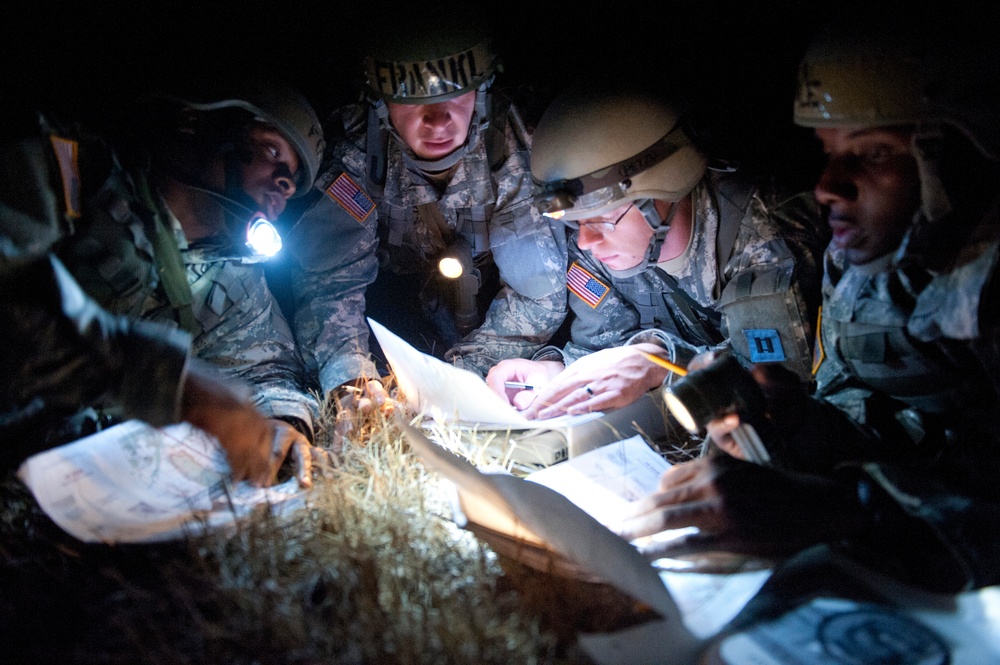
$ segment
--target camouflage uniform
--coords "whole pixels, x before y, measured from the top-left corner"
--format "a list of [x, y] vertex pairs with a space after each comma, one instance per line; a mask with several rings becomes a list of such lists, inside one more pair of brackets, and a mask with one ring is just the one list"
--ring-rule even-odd
[[[179, 224], [153, 189], [147, 171], [125, 172], [108, 146], [94, 136], [78, 140], [79, 171], [73, 175], [68, 162], [52, 156], [71, 143], [45, 136], [4, 150], [36, 168], [27, 170], [37, 178], [23, 185], [23, 190], [4, 195], [18, 212], [4, 206], [3, 215], [5, 254], [35, 258], [49, 250], [59, 257], [84, 291], [109, 312], [187, 328], [193, 335], [193, 354], [220, 367], [225, 374], [240, 377], [254, 388], [254, 402], [264, 416], [286, 418], [310, 433], [317, 401], [302, 386], [303, 369], [289, 328], [267, 288], [261, 266], [241, 263], [238, 256], [225, 253], [231, 243], [221, 239], [206, 239], [188, 246]], [[151, 368], [142, 379], [152, 382], [164, 374], [153, 369], [161, 346], [150, 345], [148, 360], [133, 359], [134, 366]], [[161, 277], [172, 255], [178, 276], [183, 272], [190, 290], [177, 288]], [[174, 331], [161, 333], [174, 346], [191, 337]], [[172, 385], [146, 389], [179, 392], [181, 375], [174, 371]], [[176, 367], [178, 360], [164, 355], [163, 362], [170, 368]], [[148, 330], [144, 325], [120, 323], [127, 329]], [[50, 223], [27, 222], [29, 215]], [[65, 182], [71, 183], [69, 196], [63, 195]], [[24, 204], [18, 201], [24, 196], [35, 199]], [[153, 248], [167, 246], [173, 251], [167, 252]]]
[[3, 340], [0, 368], [5, 379], [0, 390], [0, 457], [6, 466], [50, 445], [46, 438], [59, 418], [68, 418], [84, 404], [95, 404], [99, 398], [119, 406], [124, 415], [160, 425], [175, 421], [179, 413], [180, 389], [190, 349], [190, 335], [177, 329], [108, 314], [86, 295], [59, 260], [47, 251], [65, 232], [69, 216], [65, 215], [61, 183], [46, 140], [38, 137], [4, 144], [0, 150], [3, 189], [0, 201], [0, 325]]
[[[574, 315], [570, 341], [560, 352], [566, 364], [596, 350], [649, 341], [666, 347], [682, 365], [696, 353], [712, 348], [728, 346], [745, 362], [781, 361], [802, 377], [809, 376], [809, 354], [820, 281], [819, 258], [825, 241], [819, 222], [819, 213], [811, 196], [799, 195], [772, 206], [765, 203], [760, 192], [735, 175], [710, 171], [693, 190], [692, 242], [680, 274], [671, 276], [657, 266], [630, 277], [618, 277], [570, 240], [570, 307]], [[537, 354], [538, 359], [554, 356], [550, 347]], [[780, 340], [780, 355], [774, 336]]]
[[[890, 526], [872, 536], [868, 555], [884, 562], [887, 558], [908, 573], [920, 575], [921, 583], [955, 590], [1000, 583], [1000, 539], [996, 527], [1000, 511], [1000, 488], [996, 470], [1000, 468], [1000, 338], [998, 326], [996, 267], [1000, 254], [1000, 243], [995, 240], [980, 243], [972, 260], [949, 272], [935, 274], [889, 269], [889, 258], [876, 262], [875, 271], [848, 265], [840, 250], [827, 253], [816, 394], [841, 412], [834, 413], [819, 404], [806, 431], [797, 433], [800, 468], [823, 471], [826, 462], [864, 458], [868, 462], [839, 468], [839, 473], [857, 473], [877, 494], [873, 510], [901, 513], [926, 540], [917, 548], [909, 536], [903, 541]], [[819, 458], [808, 453], [822, 449], [838, 451]], [[841, 413], [850, 416], [850, 423], [837, 423]]]
[[[296, 306], [295, 327], [298, 340], [325, 391], [357, 378], [378, 376], [368, 353], [368, 330], [365, 320], [365, 292], [380, 270], [411, 276], [412, 293], [398, 293], [399, 302], [420, 297], [418, 292], [437, 276], [436, 258], [447, 242], [433, 221], [425, 218], [428, 204], [436, 208], [447, 226], [445, 233], [458, 233], [469, 241], [477, 262], [495, 262], [502, 285], [481, 326], [457, 342], [444, 356], [453, 363], [484, 375], [500, 358], [529, 356], [548, 340], [564, 319], [566, 296], [563, 278], [566, 262], [565, 232], [540, 216], [531, 204], [531, 180], [528, 161], [529, 137], [515, 108], [494, 103], [494, 127], [502, 127], [501, 159], [495, 159], [482, 134], [455, 166], [443, 194], [417, 169], [409, 167], [395, 141], [388, 141], [386, 182], [382, 187], [366, 178], [369, 111], [366, 105], [349, 105], [333, 117], [343, 124], [343, 139], [334, 145], [316, 185], [315, 200], [291, 231], [289, 243], [297, 260], [292, 279]], [[331, 193], [341, 186], [340, 200]], [[344, 190], [351, 198], [344, 203]]]

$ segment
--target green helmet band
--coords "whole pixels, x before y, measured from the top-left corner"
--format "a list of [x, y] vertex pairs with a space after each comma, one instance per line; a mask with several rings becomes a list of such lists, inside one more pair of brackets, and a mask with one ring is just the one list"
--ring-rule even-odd
[[408, 61], [380, 60], [369, 56], [365, 58], [365, 73], [368, 87], [378, 96], [393, 103], [429, 104], [444, 101], [475, 89], [492, 75], [496, 67], [496, 58], [489, 41], [484, 41], [456, 54], [430, 60]]

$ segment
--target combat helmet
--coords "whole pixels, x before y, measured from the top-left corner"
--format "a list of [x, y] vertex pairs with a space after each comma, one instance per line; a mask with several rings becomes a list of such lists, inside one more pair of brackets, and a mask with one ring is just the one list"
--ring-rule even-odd
[[[496, 73], [501, 70], [500, 61], [489, 33], [484, 26], [453, 13], [430, 12], [422, 16], [385, 22], [379, 31], [373, 32], [363, 48], [364, 89], [372, 110], [368, 123], [370, 133], [380, 130], [386, 135], [392, 137], [411, 163], [425, 172], [439, 172], [449, 168], [459, 161], [489, 125], [491, 100], [488, 92]], [[439, 159], [425, 160], [417, 157], [393, 127], [389, 119], [387, 103], [426, 105], [443, 102], [470, 92], [476, 92], [476, 100], [467, 138], [462, 147]], [[377, 137], [371, 135], [369, 142], [369, 159], [376, 162], [369, 167], [376, 179], [385, 166], [379, 160], [386, 141], [374, 142]]]
[[309, 102], [297, 91], [280, 83], [248, 80], [239, 83], [217, 84], [209, 88], [198, 86], [176, 92], [156, 93], [153, 97], [174, 102], [199, 111], [215, 111], [227, 109], [239, 109], [249, 112], [255, 119], [275, 127], [290, 144], [297, 154], [300, 166], [296, 178], [296, 191], [293, 197], [301, 196], [309, 191], [319, 172], [319, 167], [325, 145], [324, 136], [318, 117]]
[[[1000, 98], [1000, 55], [990, 39], [977, 38], [967, 22], [936, 22], [920, 15], [905, 24], [887, 28], [888, 22], [855, 20], [851, 24], [834, 22], [812, 40], [799, 66], [797, 92], [794, 103], [794, 122], [804, 127], [881, 127], [907, 125], [914, 127], [913, 152], [920, 176], [921, 206], [897, 256], [897, 263], [915, 262], [925, 266], [943, 266], [950, 261], [964, 235], [962, 228], [974, 223], [979, 214], [971, 212], [977, 198], [989, 197], [995, 188], [993, 173], [1000, 158], [1000, 125], [995, 117]], [[965, 208], [960, 215], [953, 214], [959, 207]], [[949, 219], [946, 230], [940, 223]]]
[[570, 87], [556, 98], [545, 111], [534, 132], [531, 155], [531, 172], [536, 188], [535, 205], [545, 216], [571, 221], [599, 216], [634, 201], [654, 233], [647, 259], [639, 268], [655, 261], [671, 220], [661, 220], [653, 205], [653, 200], [678, 201], [691, 192], [707, 171], [707, 157], [692, 141], [684, 125], [679, 107], [647, 93], [615, 86], [578, 83]]

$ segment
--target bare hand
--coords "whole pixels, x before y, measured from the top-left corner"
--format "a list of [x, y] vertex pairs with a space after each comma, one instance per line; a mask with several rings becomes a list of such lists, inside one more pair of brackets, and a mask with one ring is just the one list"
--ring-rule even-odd
[[[526, 359], [509, 359], [501, 361], [489, 370], [486, 379], [486, 383], [494, 392], [508, 400], [511, 405], [520, 410], [527, 409], [539, 393], [552, 379], [566, 369], [560, 361], [534, 361]], [[509, 388], [505, 386], [505, 382], [520, 382], [532, 387], [527, 389]]]
[[193, 360], [189, 365], [182, 394], [181, 414], [183, 419], [217, 438], [226, 453], [234, 481], [248, 480], [258, 486], [265, 486], [271, 479], [271, 457], [273, 429], [269, 421], [260, 414], [249, 400], [240, 391], [240, 384], [226, 381], [211, 368], [203, 363]]
[[649, 361], [641, 353], [662, 353], [662, 348], [650, 342], [601, 350], [579, 359], [556, 377], [539, 394], [524, 415], [530, 418], [550, 418], [567, 413], [575, 414], [619, 408], [635, 402], [647, 392], [660, 385], [666, 376], [667, 370]]
[[338, 436], [343, 437], [355, 429], [361, 417], [371, 413], [378, 408], [388, 415], [400, 407], [397, 402], [390, 397], [381, 382], [373, 379], [364, 382], [363, 387], [345, 386], [340, 394], [336, 396], [337, 411], [335, 431]]
[[300, 487], [308, 489], [312, 487], [312, 475], [314, 468], [314, 463], [322, 459], [329, 459], [329, 454], [324, 450], [312, 445], [304, 435], [284, 420], [273, 419], [268, 421], [274, 428], [272, 443], [271, 471], [269, 482], [273, 482], [285, 460], [291, 455], [294, 466], [296, 478]]
[[671, 541], [652, 544], [641, 549], [651, 559], [719, 551], [761, 556], [790, 555], [814, 544], [835, 541], [854, 533], [862, 522], [860, 509], [854, 497], [854, 488], [823, 477], [789, 473], [724, 456], [712, 458], [703, 458], [671, 467], [661, 478], [659, 492], [637, 502], [631, 508], [619, 534], [629, 540], [671, 529], [693, 526], [700, 530]]

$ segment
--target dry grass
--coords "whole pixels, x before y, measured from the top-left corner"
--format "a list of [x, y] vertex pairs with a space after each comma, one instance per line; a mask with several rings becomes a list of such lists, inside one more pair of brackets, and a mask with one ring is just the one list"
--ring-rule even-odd
[[104, 663], [535, 663], [560, 661], [556, 640], [523, 607], [488, 548], [454, 526], [435, 477], [428, 476], [390, 424], [373, 415], [343, 447], [337, 465], [317, 481], [310, 507], [289, 524], [265, 517], [247, 523], [239, 533], [161, 545], [100, 546], [82, 544], [59, 530], [43, 515], [22, 485], [13, 476], [4, 479], [0, 532], [0, 616], [3, 654], [23, 662]]
[[[0, 647], [8, 662], [111, 663], [359, 663], [557, 663], [586, 662], [573, 645], [576, 631], [618, 628], [646, 618], [641, 608], [611, 589], [551, 577], [499, 558], [485, 545], [455, 526], [438, 478], [427, 473], [387, 418], [375, 413], [356, 424], [354, 435], [345, 441], [336, 462], [316, 483], [309, 509], [286, 523], [264, 515], [246, 523], [236, 535], [219, 535], [166, 544], [116, 546], [86, 545], [61, 532], [37, 507], [27, 490], [12, 475], [2, 480], [0, 518]], [[333, 445], [328, 429], [320, 428], [318, 443]]]

